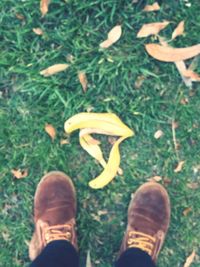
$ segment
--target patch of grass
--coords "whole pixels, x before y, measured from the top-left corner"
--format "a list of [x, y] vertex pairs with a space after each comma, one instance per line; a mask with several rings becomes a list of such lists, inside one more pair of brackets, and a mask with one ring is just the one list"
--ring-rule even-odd
[[[179, 47], [189, 46], [199, 42], [199, 29], [200, 21], [198, 0], [191, 1], [191, 7], [187, 8], [184, 1], [163, 1], [161, 12], [143, 13], [142, 10], [145, 0], [136, 5], [128, 1], [99, 0], [87, 1], [74, 0], [68, 1], [52, 1], [47, 15], [41, 19], [38, 1], [8, 1], [2, 0], [0, 4], [1, 16], [0, 100], [0, 223], [1, 242], [0, 247], [0, 265], [6, 267], [29, 266], [27, 243], [33, 231], [32, 212], [33, 198], [36, 186], [43, 174], [51, 170], [60, 170], [70, 174], [77, 189], [78, 203], [78, 237], [82, 264], [85, 260], [86, 252], [90, 248], [93, 262], [98, 266], [110, 266], [116, 257], [126, 225], [126, 215], [131, 193], [151, 176], [158, 175], [169, 178], [171, 182], [166, 186], [171, 198], [172, 210], [172, 219], [165, 245], [159, 258], [159, 266], [182, 266], [185, 259], [194, 248], [199, 254], [200, 226], [199, 222], [200, 210], [200, 197], [198, 189], [194, 190], [188, 188], [186, 183], [199, 182], [200, 175], [199, 108], [199, 87], [197, 83], [191, 91], [185, 87], [174, 65], [159, 62], [148, 56], [144, 49], [144, 43], [155, 41], [152, 37], [145, 39], [136, 39], [137, 32], [144, 23], [166, 20], [173, 22], [162, 34], [169, 37], [172, 31], [180, 20], [186, 20], [186, 34], [174, 41], [173, 45]], [[94, 191], [88, 187], [88, 181], [100, 172], [101, 168], [79, 147], [77, 134], [73, 134], [68, 145], [61, 146], [59, 141], [64, 135], [63, 125], [65, 120], [74, 114], [91, 109], [94, 112], [114, 112], [128, 125], [135, 130], [135, 136], [123, 142], [121, 146], [121, 166], [124, 171], [123, 176], [119, 176], [103, 190]], [[105, 40], [108, 31], [117, 24], [122, 24], [123, 33], [121, 39], [106, 51], [99, 50], [99, 43]], [[39, 75], [39, 71], [55, 63], [65, 63], [70, 54], [74, 57], [74, 61], [66, 71], [51, 77], [45, 78]], [[89, 85], [88, 90], [84, 95], [76, 73], [83, 69], [87, 74]], [[28, 168], [29, 174], [27, 178], [15, 181], [10, 171], [15, 168]], [[53, 144], [44, 130], [45, 123], [52, 123], [59, 134]], [[171, 126], [172, 120], [178, 121], [179, 126], [176, 130], [176, 137], [180, 147], [177, 153], [174, 148]], [[186, 160], [182, 172], [176, 174], [173, 170], [179, 160]], [[137, 77], [142, 75], [146, 78], [138, 90], [135, 84]], [[157, 129], [164, 131], [164, 136], [156, 141], [153, 136]], [[41, 27], [44, 32], [44, 36], [36, 36], [31, 29]], [[187, 216], [183, 216], [183, 210], [189, 207], [193, 209]], [[98, 210], [108, 212], [98, 218]], [[198, 256], [192, 266], [200, 266]], [[185, 97], [189, 102], [185, 105], [180, 103]], [[19, 20], [19, 15], [24, 18]]]

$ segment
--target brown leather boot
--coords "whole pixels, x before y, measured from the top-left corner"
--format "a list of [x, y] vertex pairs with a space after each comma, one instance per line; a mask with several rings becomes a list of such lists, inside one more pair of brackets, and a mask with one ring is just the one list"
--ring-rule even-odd
[[52, 171], [47, 174], [42, 178], [37, 187], [34, 199], [34, 213], [35, 231], [29, 246], [29, 256], [31, 260], [34, 260], [48, 243], [54, 240], [68, 240], [77, 249], [77, 239], [75, 229], [76, 203], [76, 198], [75, 189], [71, 180], [68, 176], [61, 172], [56, 171]]
[[127, 227], [122, 243], [120, 251], [120, 256], [127, 248], [138, 248], [148, 253], [151, 257], [155, 263], [163, 243], [169, 226], [170, 218], [170, 203], [168, 195], [165, 189], [160, 184], [153, 182], [149, 182], [144, 184], [135, 192], [134, 196], [130, 202], [128, 212], [128, 222]]

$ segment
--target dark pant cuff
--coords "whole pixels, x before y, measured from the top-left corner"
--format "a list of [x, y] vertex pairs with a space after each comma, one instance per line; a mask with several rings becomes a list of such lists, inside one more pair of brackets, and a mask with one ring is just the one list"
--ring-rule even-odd
[[140, 249], [136, 248], [130, 248], [128, 249], [122, 253], [122, 254], [115, 264], [115, 267], [156, 267], [150, 256], [145, 252]]
[[70, 242], [63, 240], [57, 240], [51, 242], [46, 246], [38, 257], [34, 260], [30, 266], [31, 267], [79, 267], [79, 257], [77, 252]]

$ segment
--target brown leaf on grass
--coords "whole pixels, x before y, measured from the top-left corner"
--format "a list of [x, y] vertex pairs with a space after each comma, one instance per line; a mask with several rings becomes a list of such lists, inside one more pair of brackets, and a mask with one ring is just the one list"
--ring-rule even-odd
[[197, 189], [199, 188], [199, 183], [195, 182], [191, 182], [193, 183], [187, 183], [187, 187], [190, 189], [194, 189], [192, 190]]
[[117, 42], [120, 38], [122, 33], [122, 30], [121, 25], [118, 25], [113, 28], [111, 30], [108, 34], [108, 40], [112, 41], [112, 43], [113, 43]]
[[123, 169], [122, 169], [119, 167], [117, 171], [118, 175], [122, 176], [123, 174]]
[[67, 139], [61, 139], [60, 141], [60, 145], [69, 144], [69, 140]]
[[172, 123], [172, 129], [177, 129], [179, 127], [179, 123], [178, 122], [173, 120]]
[[[186, 66], [184, 61], [183, 60], [181, 61], [175, 61], [174, 63], [181, 76], [182, 79], [186, 86], [190, 88], [192, 87], [192, 82], [190, 78], [186, 78], [183, 74], [183, 73], [186, 69]], [[165, 47], [169, 47], [169, 45], [165, 38], [160, 36], [158, 36], [160, 44]]]
[[118, 139], [112, 136], [109, 136], [108, 138], [108, 142], [112, 145], [114, 145], [116, 142], [117, 140]]
[[188, 69], [184, 71], [183, 74], [186, 78], [190, 78], [191, 80], [196, 82], [199, 81], [200, 81], [200, 76], [192, 70]]
[[181, 21], [175, 29], [172, 34], [172, 40], [176, 38], [178, 36], [182, 35], [184, 32], [184, 21]]
[[159, 182], [163, 179], [162, 178], [161, 176], [154, 176], [150, 178], [147, 180], [150, 182]]
[[180, 161], [174, 170], [175, 173], [181, 172], [184, 164], [186, 162], [184, 161]]
[[25, 17], [21, 14], [20, 13], [16, 13], [15, 15], [17, 19], [21, 20], [25, 20]]
[[101, 43], [100, 44], [101, 49], [102, 48], [106, 48], [110, 47], [113, 43], [109, 40], [108, 39], [106, 40]]
[[87, 78], [85, 72], [81, 71], [78, 73], [78, 77], [84, 92], [88, 91], [87, 90], [88, 83]]
[[157, 11], [160, 10], [160, 6], [159, 6], [158, 2], [156, 2], [151, 5], [146, 5], [143, 10], [144, 11], [149, 12], [153, 11]]
[[41, 71], [40, 70], [40, 74], [44, 76], [45, 77], [47, 77], [55, 74], [62, 71], [66, 70], [69, 66], [68, 64], [56, 64], [54, 65], [53, 65]]
[[162, 130], [157, 130], [154, 134], [154, 138], [157, 139], [161, 138], [163, 135], [164, 134]]
[[183, 215], [186, 216], [193, 210], [191, 209], [193, 208], [189, 207], [185, 209], [184, 208]]
[[187, 258], [185, 262], [183, 267], [190, 267], [190, 266], [194, 260], [194, 259], [196, 255], [195, 251], [193, 249], [193, 251]]
[[167, 26], [170, 22], [168, 21], [163, 21], [165, 22], [160, 22], [144, 24], [137, 34], [137, 38], [141, 38], [146, 37], [150, 35], [155, 35], [157, 34]]
[[107, 40], [106, 40], [101, 43], [100, 42], [100, 47], [103, 48], [107, 48], [111, 46], [111, 45], [115, 43], [120, 39], [122, 32], [122, 30], [121, 25], [118, 25], [114, 27], [109, 31], [107, 38]]
[[54, 127], [50, 124], [46, 124], [45, 126], [45, 130], [47, 134], [51, 137], [52, 141], [55, 139], [56, 135], [56, 131]]
[[43, 32], [41, 28], [33, 28], [33, 32], [37, 35], [43, 35]]
[[142, 85], [145, 79], [145, 76], [143, 75], [141, 75], [137, 77], [134, 85], [136, 89], [140, 89], [140, 88]]
[[50, 0], [41, 0], [40, 3], [40, 10], [42, 14], [42, 17], [44, 17], [48, 11], [48, 7], [50, 2]]
[[180, 101], [181, 104], [183, 105], [187, 105], [189, 103], [189, 99], [185, 97], [186, 98], [182, 98]]
[[174, 62], [188, 59], [194, 57], [199, 54], [200, 54], [200, 44], [195, 45], [190, 47], [182, 48], [175, 48], [162, 46], [158, 44], [154, 44], [153, 43], [145, 45], [146, 50], [148, 53], [150, 55], [158, 60], [166, 62]]
[[184, 61], [177, 61], [173, 63], [175, 64], [177, 69], [179, 72], [181, 76], [183, 81], [187, 87], [192, 87], [192, 82], [191, 78], [189, 78], [185, 76], [184, 75], [184, 74], [187, 69]]
[[12, 171], [11, 169], [11, 173], [15, 176], [14, 177], [18, 179], [24, 178], [28, 176], [28, 170], [27, 169], [23, 170], [19, 169], [15, 170], [17, 169], [13, 169]]

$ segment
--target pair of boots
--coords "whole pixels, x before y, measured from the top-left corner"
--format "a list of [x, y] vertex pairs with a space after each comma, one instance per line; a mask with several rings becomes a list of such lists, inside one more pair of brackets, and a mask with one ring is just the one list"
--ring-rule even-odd
[[[45, 175], [38, 184], [34, 200], [34, 213], [35, 231], [31, 240], [29, 250], [30, 259], [34, 261], [31, 266], [43, 267], [47, 266], [58, 267], [74, 267], [78, 266], [78, 254], [77, 237], [75, 229], [76, 219], [76, 196], [75, 189], [71, 180], [68, 176], [61, 172], [54, 171]], [[126, 230], [122, 242], [118, 260], [115, 265], [127, 267], [132, 266], [154, 266], [163, 243], [169, 225], [170, 217], [170, 203], [168, 195], [165, 189], [159, 184], [153, 182], [149, 182], [144, 184], [135, 192], [134, 197], [130, 202], [128, 210], [128, 221]], [[131, 261], [138, 261], [137, 264], [133, 262]]]

